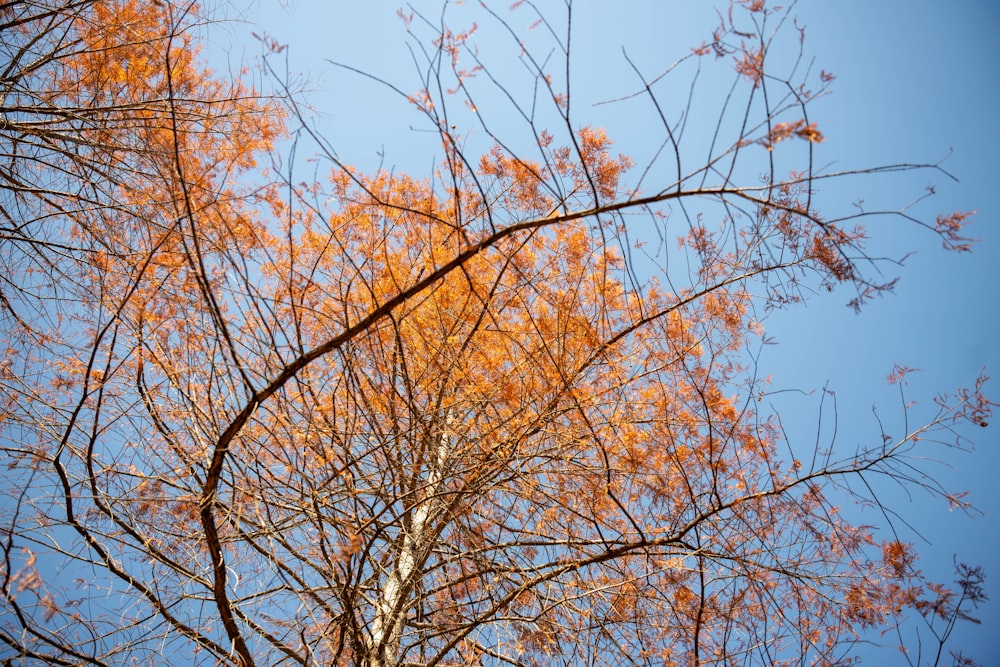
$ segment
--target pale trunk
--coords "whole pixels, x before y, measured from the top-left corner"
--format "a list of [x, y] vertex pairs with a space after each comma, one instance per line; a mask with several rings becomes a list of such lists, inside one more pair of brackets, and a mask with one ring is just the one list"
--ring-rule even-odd
[[450, 441], [448, 433], [451, 417], [450, 412], [445, 420], [444, 432], [440, 435], [421, 499], [411, 510], [408, 528], [404, 525], [400, 539], [398, 555], [380, 596], [375, 603], [375, 616], [371, 627], [367, 664], [371, 667], [397, 667], [399, 651], [406, 614], [411, 606], [416, 580], [420, 575], [418, 568], [421, 564], [430, 539], [429, 524], [440, 504], [439, 496], [442, 484], [442, 474], [449, 455]]

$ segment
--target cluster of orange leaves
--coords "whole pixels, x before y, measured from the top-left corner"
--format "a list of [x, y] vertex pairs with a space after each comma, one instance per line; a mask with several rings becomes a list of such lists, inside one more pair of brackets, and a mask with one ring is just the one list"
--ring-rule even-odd
[[805, 140], [811, 143], [820, 143], [825, 139], [821, 132], [817, 128], [816, 123], [812, 123], [806, 124], [806, 120], [800, 120], [793, 122], [787, 122], [777, 123], [772, 126], [767, 136], [758, 142], [769, 150], [773, 150], [775, 144], [794, 136]]

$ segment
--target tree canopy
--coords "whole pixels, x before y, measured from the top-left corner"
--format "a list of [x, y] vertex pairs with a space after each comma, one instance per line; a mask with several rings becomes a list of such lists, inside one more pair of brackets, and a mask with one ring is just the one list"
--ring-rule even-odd
[[[920, 169], [943, 174], [935, 165], [890, 165], [837, 174], [813, 159], [823, 125], [809, 111], [833, 78], [808, 66], [791, 11], [753, 0], [739, 2], [662, 77], [693, 76], [688, 100], [659, 95], [660, 74], [633, 70], [637, 103], [661, 120], [648, 131], [659, 150], [651, 162], [637, 165], [571, 103], [572, 8], [478, 9], [482, 24], [450, 25], [449, 14], [400, 13], [420, 79], [409, 89], [347, 64], [410, 103], [438, 144], [433, 169], [425, 176], [346, 165], [280, 66], [285, 46], [265, 35], [259, 70], [211, 70], [198, 51], [213, 14], [176, 0], [43, 0], [0, 5], [3, 95], [0, 99], [3, 360], [0, 364], [0, 449], [3, 459], [0, 656], [26, 664], [329, 664], [334, 665], [847, 664], [865, 633], [890, 630], [909, 614], [953, 623], [984, 598], [981, 569], [962, 565], [954, 590], [923, 578], [912, 546], [899, 536], [845, 519], [837, 504], [852, 499], [882, 507], [878, 487], [885, 478], [962, 506], [961, 494], [938, 484], [919, 461], [931, 451], [964, 445], [972, 427], [985, 426], [993, 404], [982, 393], [985, 377], [938, 399], [933, 413], [904, 409], [905, 433], [803, 450], [764, 401], [768, 380], [750, 352], [765, 339], [764, 318], [770, 308], [795, 308], [815, 289], [849, 287], [857, 309], [893, 287], [867, 249], [870, 218], [897, 216], [958, 252], [970, 250], [964, 211], [919, 218], [913, 212], [819, 211], [813, 194], [824, 181]], [[703, 146], [686, 134], [698, 77], [730, 77], [729, 95], [715, 102], [714, 133]], [[475, 46], [478, 29], [493, 30], [520, 63], [529, 98]], [[947, 633], [931, 650], [918, 664], [939, 664]]]

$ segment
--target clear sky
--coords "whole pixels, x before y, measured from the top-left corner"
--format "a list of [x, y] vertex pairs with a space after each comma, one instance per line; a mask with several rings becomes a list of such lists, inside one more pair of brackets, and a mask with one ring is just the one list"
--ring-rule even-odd
[[[805, 312], [791, 311], [769, 327], [780, 340], [781, 373], [790, 386], [813, 386], [826, 381], [838, 394], [843, 439], [877, 434], [869, 408], [876, 402], [883, 408], [892, 407], [892, 392], [876, 391], [894, 361], [921, 369], [908, 388], [908, 398], [927, 404], [934, 393], [967, 384], [984, 367], [995, 377], [990, 390], [995, 401], [1000, 395], [1000, 290], [1000, 191], [997, 184], [1000, 141], [990, 128], [997, 118], [1000, 53], [996, 35], [1000, 25], [1000, 4], [987, 0], [959, 0], [949, 3], [915, 1], [811, 0], [799, 4], [811, 53], [838, 77], [833, 95], [817, 106], [817, 119], [829, 140], [823, 147], [843, 166], [946, 159], [942, 165], [960, 181], [926, 175], [901, 180], [890, 194], [896, 201], [916, 193], [914, 186], [935, 182], [938, 192], [921, 210], [977, 210], [973, 234], [981, 240], [970, 256], [942, 252], [936, 240], [913, 229], [893, 229], [886, 240], [898, 248], [917, 251], [902, 268], [896, 294], [853, 316], [841, 309], [836, 296], [814, 300]], [[950, 456], [934, 469], [952, 488], [965, 489], [983, 515], [971, 520], [921, 496], [898, 497], [900, 509], [928, 541], [911, 536], [921, 549], [924, 572], [947, 579], [954, 559], [986, 567], [989, 602], [981, 611], [983, 625], [959, 627], [954, 645], [986, 665], [1000, 664], [1000, 501], [996, 474], [1000, 467], [997, 424], [975, 435], [976, 452]]]
[[[982, 239], [972, 255], [945, 254], [934, 235], [887, 221], [877, 223], [875, 248], [897, 256], [916, 250], [901, 270], [897, 292], [856, 315], [845, 306], [847, 294], [817, 295], [807, 306], [771, 317], [766, 326], [781, 345], [766, 348], [762, 368], [774, 376], [774, 388], [818, 389], [824, 385], [837, 392], [840, 442], [847, 448], [879, 436], [872, 405], [891, 422], [898, 417], [899, 397], [884, 384], [894, 361], [921, 369], [908, 386], [908, 397], [929, 410], [934, 393], [970, 384], [983, 367], [997, 375], [989, 391], [1000, 399], [1000, 357], [996, 331], [1000, 309], [1000, 186], [996, 162], [1000, 154], [997, 128], [1000, 4], [992, 0], [801, 0], [794, 9], [806, 31], [806, 49], [819, 67], [836, 75], [832, 95], [817, 102], [811, 114], [828, 140], [817, 148], [818, 160], [843, 170], [899, 162], [938, 162], [959, 180], [956, 184], [942, 174], [918, 173], [899, 179], [855, 183], [857, 191], [834, 186], [820, 193], [826, 203], [840, 208], [862, 196], [871, 207], [887, 201], [898, 206], [920, 195], [927, 184], [936, 184], [938, 193], [918, 209], [926, 217], [957, 210], [977, 210], [973, 234]], [[417, 88], [396, 10], [400, 3], [291, 0], [283, 5], [265, 0], [247, 13], [248, 27], [230, 33], [232, 63], [258, 50], [248, 31], [265, 32], [288, 45], [289, 70], [300, 74], [318, 115], [317, 125], [345, 162], [371, 169], [380, 161], [421, 176], [431, 167], [436, 140], [411, 128], [415, 118], [399, 100], [362, 78], [331, 66], [325, 59], [343, 62], [389, 79], [407, 90]], [[579, 0], [574, 4], [575, 100], [578, 121], [605, 125], [624, 153], [649, 155], [646, 129], [611, 106], [589, 106], [636, 89], [621, 48], [648, 72], [659, 72], [709, 35], [716, 18], [709, 0]], [[976, 433], [976, 452], [949, 454], [934, 471], [952, 488], [964, 488], [984, 515], [971, 519], [921, 495], [890, 497], [920, 532], [903, 537], [920, 545], [924, 572], [950, 582], [953, 558], [986, 567], [991, 604], [980, 610], [983, 626], [960, 628], [953, 645], [987, 665], [1000, 663], [1000, 494], [995, 476], [1000, 467], [997, 425]], [[791, 432], [814, 437], [818, 394], [789, 401]], [[421, 0], [413, 6], [437, 18], [441, 2]], [[506, 12], [508, 1], [490, 4]], [[542, 0], [541, 7], [563, 3]]]

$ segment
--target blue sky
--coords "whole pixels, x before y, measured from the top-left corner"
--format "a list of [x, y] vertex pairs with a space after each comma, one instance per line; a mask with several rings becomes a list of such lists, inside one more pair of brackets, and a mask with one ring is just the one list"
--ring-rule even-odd
[[[777, 389], [817, 389], [826, 385], [837, 393], [841, 444], [849, 447], [879, 435], [871, 406], [891, 421], [898, 416], [899, 397], [884, 381], [895, 362], [921, 369], [907, 388], [908, 397], [926, 407], [935, 393], [970, 384], [984, 366], [998, 377], [990, 386], [993, 398], [1000, 397], [1000, 356], [995, 332], [1000, 314], [1000, 195], [997, 128], [1000, 6], [991, 0], [957, 0], [951, 3], [910, 0], [801, 0], [794, 9], [806, 31], [806, 50], [819, 67], [836, 75], [831, 95], [816, 102], [811, 114], [828, 140], [817, 148], [818, 160], [841, 170], [901, 162], [938, 162], [960, 181], [928, 172], [822, 190], [823, 202], [841, 209], [862, 196], [868, 205], [908, 203], [933, 182], [938, 193], [917, 210], [926, 217], [957, 210], [977, 210], [973, 235], [982, 239], [970, 256], [945, 253], [934, 235], [884, 219], [874, 223], [875, 248], [897, 256], [912, 250], [894, 295], [874, 303], [857, 316], [843, 305], [849, 297], [843, 293], [819, 294], [805, 306], [771, 317], [765, 324], [781, 345], [766, 348], [761, 363]], [[328, 64], [330, 58], [381, 75], [408, 90], [416, 88], [395, 2], [313, 2], [290, 0], [283, 9], [268, 1], [247, 13], [247, 30], [230, 32], [232, 63], [258, 50], [248, 31], [266, 32], [289, 46], [289, 69], [298, 74], [317, 113], [317, 126], [347, 163], [370, 169], [380, 162], [417, 174], [427, 173], [436, 150], [436, 139], [411, 128], [416, 119], [402, 102], [370, 82]], [[659, 72], [709, 35], [716, 20], [711, 1], [637, 0], [609, 3], [587, 0], [575, 4], [574, 103], [578, 121], [606, 125], [621, 150], [639, 158], [650, 149], [644, 127], [614, 105], [591, 106], [636, 89], [621, 49], [650, 74]], [[951, 453], [932, 469], [951, 487], [966, 489], [983, 515], [973, 519], [918, 494], [891, 498], [922, 534], [905, 537], [920, 546], [924, 571], [950, 582], [953, 558], [986, 567], [991, 603], [979, 611], [984, 625], [959, 628], [954, 645], [987, 665], [1000, 663], [1000, 645], [994, 629], [1000, 626], [1000, 499], [994, 474], [1000, 467], [996, 425], [975, 434], [975, 453]], [[819, 394], [784, 400], [791, 432], [812, 437]], [[421, 0], [415, 7], [437, 18], [440, 2]], [[456, 20], [479, 3], [453, 10]], [[495, 5], [506, 12], [507, 1]]]
[[[934, 393], [966, 384], [984, 367], [995, 376], [991, 390], [994, 401], [1000, 393], [1000, 348], [996, 332], [1000, 308], [1000, 240], [996, 161], [1000, 144], [991, 128], [997, 115], [1000, 53], [994, 34], [1000, 26], [1000, 4], [968, 0], [951, 3], [843, 0], [799, 3], [811, 53], [838, 77], [832, 96], [818, 104], [818, 119], [829, 141], [825, 146], [844, 167], [891, 162], [934, 161], [947, 157], [942, 165], [960, 181], [928, 176], [901, 179], [891, 195], [904, 198], [925, 182], [935, 182], [938, 194], [925, 205], [935, 211], [977, 210], [972, 233], [981, 240], [971, 256], [944, 253], [935, 239], [912, 229], [894, 229], [886, 238], [893, 246], [917, 251], [905, 264], [895, 295], [854, 316], [839, 309], [836, 296], [814, 300], [804, 312], [790, 312], [769, 328], [783, 342], [776, 354], [789, 386], [807, 386], [826, 381], [837, 393], [845, 438], [874, 431], [870, 405], [891, 406], [893, 398], [879, 385], [894, 361], [918, 368], [907, 394], [925, 405]], [[984, 625], [960, 627], [955, 645], [987, 665], [1000, 663], [1000, 557], [1000, 499], [996, 479], [1000, 460], [996, 425], [975, 435], [976, 452], [949, 456], [935, 469], [952, 488], [965, 489], [983, 515], [972, 520], [922, 496], [899, 498], [901, 510], [928, 541], [910, 537], [921, 548], [923, 570], [943, 579], [949, 576], [953, 558], [986, 567], [990, 602], [980, 611]]]

